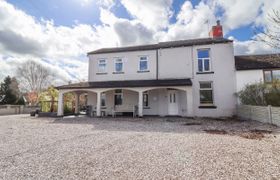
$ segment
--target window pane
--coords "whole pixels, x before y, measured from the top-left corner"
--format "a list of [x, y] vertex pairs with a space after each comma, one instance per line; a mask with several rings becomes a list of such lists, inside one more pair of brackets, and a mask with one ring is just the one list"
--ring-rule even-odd
[[106, 65], [107, 64], [99, 64], [99, 71], [105, 71]]
[[264, 71], [264, 76], [265, 82], [271, 82], [272, 80], [271, 71]]
[[198, 50], [198, 58], [209, 58], [209, 50], [207, 49], [203, 49], [205, 50]]
[[280, 80], [280, 70], [273, 70], [272, 75], [273, 73], [273, 80]]
[[202, 89], [209, 88], [207, 89], [212, 88], [212, 86], [211, 82], [201, 82], [200, 85], [200, 89]]
[[123, 64], [121, 63], [117, 63], [116, 62], [115, 67], [116, 72], [121, 72], [123, 67]]
[[200, 58], [198, 61], [198, 71], [200, 72], [204, 71], [203, 70], [202, 60]]
[[209, 59], [204, 59], [204, 69], [205, 71], [209, 71], [210, 70], [210, 66]]
[[120, 94], [115, 94], [115, 105], [122, 105], [122, 95]]
[[147, 70], [148, 69], [147, 65], [147, 61], [140, 61], [140, 70]]
[[143, 104], [146, 108], [148, 105], [148, 94], [143, 94]]
[[106, 102], [104, 101], [106, 101], [106, 97], [105, 93], [102, 93], [101, 96], [101, 106], [106, 106]]
[[107, 61], [103, 60], [99, 60], [99, 63], [105, 63]]
[[212, 90], [200, 90], [200, 103], [203, 104], [213, 104]]
[[146, 56], [142, 56], [141, 58], [140, 56], [140, 60], [147, 60], [147, 57]]

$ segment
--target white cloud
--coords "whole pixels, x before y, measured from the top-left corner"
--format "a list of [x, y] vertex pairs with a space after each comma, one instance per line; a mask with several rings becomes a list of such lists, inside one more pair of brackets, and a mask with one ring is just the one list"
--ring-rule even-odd
[[157, 30], [161, 29], [162, 28], [166, 28], [169, 24], [169, 20], [172, 15], [172, 9], [171, 11], [172, 5], [172, 0], [125, 0], [121, 0], [122, 3], [127, 10], [131, 15], [137, 19], [145, 26], [150, 29]]
[[[54, 72], [59, 78], [58, 84], [69, 80], [78, 81], [87, 79], [87, 60], [86, 53], [101, 47], [109, 47], [153, 43], [159, 41], [176, 40], [181, 39], [207, 37], [209, 28], [205, 20], [208, 20], [210, 27], [214, 24], [217, 18], [221, 19], [226, 33], [236, 28], [250, 24], [258, 26], [264, 26], [268, 24], [267, 18], [266, 14], [272, 10], [280, 8], [280, 1], [276, 0], [264, 0], [256, 1], [250, 0], [246, 1], [242, 0], [231, 1], [221, 0], [201, 1], [198, 5], [193, 6], [190, 1], [185, 1], [182, 6], [178, 14], [174, 14], [172, 7], [173, 0], [119, 0], [131, 15], [132, 19], [126, 19], [117, 17], [110, 9], [117, 3], [113, 0], [96, 0], [95, 3], [100, 5], [100, 25], [95, 25], [81, 24], [77, 21], [72, 27], [62, 26], [56, 26], [52, 20], [37, 19], [16, 8], [12, 5], [5, 1], [0, 0], [0, 80], [8, 74], [12, 75], [15, 70], [15, 65], [28, 59], [33, 59], [42, 63]], [[249, 40], [247, 41], [239, 41], [235, 40], [235, 54], [262, 53], [274, 52], [264, 44]], [[81, 0], [80, 3], [93, 3], [93, 0]], [[174, 15], [175, 22], [171, 23], [169, 19]], [[222, 9], [224, 12], [217, 17], [217, 12]]]

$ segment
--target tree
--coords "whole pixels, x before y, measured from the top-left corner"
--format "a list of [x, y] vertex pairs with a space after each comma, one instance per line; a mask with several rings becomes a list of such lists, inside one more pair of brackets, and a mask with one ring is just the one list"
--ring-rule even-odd
[[[39, 99], [41, 103], [47, 102], [51, 103], [50, 104], [49, 110], [46, 111], [54, 112], [55, 110], [55, 102], [57, 102], [58, 96], [58, 90], [56, 89], [52, 86], [51, 85], [48, 89], [40, 93], [39, 98]], [[49, 109], [46, 107], [42, 107], [42, 109]], [[44, 106], [43, 104], [40, 105]]]
[[43, 88], [44, 89], [48, 87], [50, 83], [50, 79], [52, 76], [52, 75], [48, 69], [42, 65], [32, 60], [30, 60], [22, 64], [17, 67], [17, 75], [19, 80], [20, 78], [22, 88], [27, 92], [41, 92]]
[[1, 104], [16, 104], [19, 96], [18, 84], [15, 78], [12, 78], [8, 76], [4, 79], [4, 81], [5, 82], [1, 83], [0, 91], [1, 97]]
[[257, 33], [256, 40], [260, 41], [265, 43], [271, 47], [276, 49], [280, 49], [280, 12], [277, 10], [273, 10], [272, 13], [268, 14], [269, 25], [265, 28], [263, 30], [257, 29]]

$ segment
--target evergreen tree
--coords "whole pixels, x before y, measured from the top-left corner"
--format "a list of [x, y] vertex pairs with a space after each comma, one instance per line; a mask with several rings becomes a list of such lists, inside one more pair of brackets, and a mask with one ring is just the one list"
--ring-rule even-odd
[[16, 104], [18, 99], [18, 95], [17, 92], [19, 92], [18, 89], [17, 82], [15, 78], [11, 79], [8, 75], [4, 80], [3, 84], [2, 82], [0, 88], [0, 93], [2, 101], [1, 100], [0, 104]]

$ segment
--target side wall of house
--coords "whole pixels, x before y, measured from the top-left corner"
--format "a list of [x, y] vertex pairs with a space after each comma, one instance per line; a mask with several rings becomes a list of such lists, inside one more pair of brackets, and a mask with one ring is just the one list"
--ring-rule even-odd
[[[225, 44], [219, 44], [200, 46], [196, 46], [193, 52], [194, 62], [194, 68], [193, 91], [193, 95], [194, 115], [202, 117], [217, 117], [230, 116], [234, 115], [237, 103], [237, 98], [235, 94], [236, 90], [236, 81], [234, 61], [233, 46], [232, 42]], [[214, 105], [217, 107], [213, 109], [209, 108], [200, 108], [200, 94], [199, 90], [200, 88], [199, 83], [205, 81], [212, 82], [213, 89]], [[198, 69], [197, 56], [197, 50], [205, 48], [210, 49], [211, 67], [212, 72], [208, 73], [202, 74], [197, 73]]]
[[263, 74], [263, 70], [240, 70], [236, 71], [236, 76], [237, 88], [237, 92], [241, 91], [246, 85], [264, 81]]

